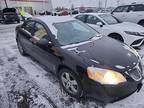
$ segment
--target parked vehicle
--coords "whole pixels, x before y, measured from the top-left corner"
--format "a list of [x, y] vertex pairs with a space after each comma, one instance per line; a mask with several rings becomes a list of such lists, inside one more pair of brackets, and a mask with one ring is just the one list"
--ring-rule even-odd
[[75, 15], [79, 13], [78, 10], [72, 10], [72, 15]]
[[132, 46], [133, 47], [138, 47], [136, 48], [140, 47], [139, 48], [143, 45], [144, 37], [144, 28], [137, 24], [132, 23], [128, 22], [122, 22], [110, 14], [102, 13], [86, 13], [84, 14], [80, 14], [76, 16], [75, 17], [75, 18], [80, 20], [83, 21], [83, 22], [88, 24], [99, 32], [105, 36], [108, 36], [115, 39], [125, 43]]
[[126, 22], [131, 22], [136, 23], [140, 25], [144, 26], [144, 4], [132, 4], [130, 5], [126, 5], [120, 6], [116, 8], [112, 11], [112, 14], [119, 19]]
[[20, 19], [17, 11], [15, 8], [5, 8], [4, 10], [3, 8], [2, 18], [5, 24], [6, 23], [11, 23], [15, 22], [20, 23]]
[[26, 20], [32, 19], [33, 16], [30, 14], [26, 12], [25, 19]]
[[43, 17], [39, 17], [35, 19], [28, 20], [23, 24], [16, 27], [16, 39], [19, 51], [23, 55], [29, 55], [36, 59], [40, 63], [44, 66], [47, 71], [51, 72], [57, 76], [61, 85], [66, 92], [70, 95], [76, 98], [79, 98], [83, 96], [89, 96], [94, 98], [103, 102], [110, 102], [118, 100], [128, 96], [136, 91], [140, 90], [142, 86], [143, 75], [143, 70], [140, 57], [136, 51], [132, 48], [120, 42], [108, 37], [103, 37], [96, 31], [87, 25], [82, 22], [75, 19], [69, 16], [47, 16]]

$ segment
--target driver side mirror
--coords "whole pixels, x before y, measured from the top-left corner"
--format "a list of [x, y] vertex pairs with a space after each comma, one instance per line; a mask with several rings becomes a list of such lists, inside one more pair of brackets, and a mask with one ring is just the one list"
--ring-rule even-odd
[[38, 46], [45, 48], [51, 48], [53, 46], [52, 42], [44, 38], [44, 39], [39, 40], [37, 43]]
[[103, 27], [103, 23], [102, 22], [97, 22], [96, 25], [100, 26], [98, 27]]

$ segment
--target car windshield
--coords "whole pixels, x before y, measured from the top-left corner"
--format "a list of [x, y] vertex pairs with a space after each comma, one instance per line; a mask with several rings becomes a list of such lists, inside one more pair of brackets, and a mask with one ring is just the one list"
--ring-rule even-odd
[[103, 14], [98, 16], [101, 17], [107, 24], [111, 25], [120, 23], [122, 22], [113, 16], [108, 14]]
[[60, 44], [63, 45], [76, 44], [82, 42], [87, 41], [99, 35], [99, 33], [87, 25], [81, 22], [82, 21], [75, 20], [70, 21], [57, 23], [52, 24], [54, 25], [54, 26], [57, 30], [57, 39]]

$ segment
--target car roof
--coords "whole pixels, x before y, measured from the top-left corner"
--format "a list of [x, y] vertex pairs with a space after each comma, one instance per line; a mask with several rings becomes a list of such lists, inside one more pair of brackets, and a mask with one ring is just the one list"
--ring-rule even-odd
[[96, 16], [101, 15], [110, 15], [110, 13], [84, 13], [80, 14], [77, 15], [92, 15]]
[[50, 24], [63, 22], [75, 20], [73, 17], [69, 16], [38, 16], [40, 17], [35, 17], [35, 18], [40, 20], [44, 22], [45, 24], [50, 25]]
[[53, 34], [57, 36], [57, 31], [55, 27], [53, 25], [54, 23], [58, 23], [70, 21], [77, 20], [71, 16], [41, 16], [33, 18], [41, 21], [45, 23], [49, 28]]
[[118, 6], [118, 7], [125, 6], [135, 6], [140, 5], [144, 5], [143, 3], [139, 4], [135, 4], [123, 5]]

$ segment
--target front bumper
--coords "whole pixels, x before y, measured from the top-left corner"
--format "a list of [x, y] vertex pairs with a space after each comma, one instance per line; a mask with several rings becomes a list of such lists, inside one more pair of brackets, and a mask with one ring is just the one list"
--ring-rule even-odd
[[129, 82], [123, 83], [116, 85], [102, 85], [96, 82], [89, 79], [85, 79], [88, 80], [83, 82], [85, 82], [84, 85], [84, 93], [86, 94], [83, 94], [87, 97], [90, 97], [95, 99], [101, 102], [108, 103], [114, 102], [122, 99], [130, 95], [136, 91], [139, 91], [141, 89], [142, 85], [142, 80], [138, 82]]

